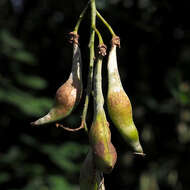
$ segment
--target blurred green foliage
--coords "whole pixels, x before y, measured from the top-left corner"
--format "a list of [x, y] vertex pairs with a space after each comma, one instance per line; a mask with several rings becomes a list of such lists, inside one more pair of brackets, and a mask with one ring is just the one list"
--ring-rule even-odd
[[[83, 145], [78, 145], [80, 144], [70, 142], [69, 144], [68, 142], [63, 145], [59, 146], [59, 147], [55, 145], [45, 145], [42, 147], [42, 151], [46, 153], [54, 163], [54, 164], [58, 165], [58, 167], [69, 172], [79, 172], [80, 168], [80, 164], [78, 163], [77, 165], [77, 161], [82, 153], [87, 153], [87, 147], [86, 147]], [[76, 161], [75, 163], [73, 162]], [[56, 155], [55, 153], [56, 151]]]
[[[78, 184], [79, 170], [87, 152], [88, 146], [88, 140], [83, 131], [76, 133], [69, 133], [60, 128], [56, 128], [53, 124], [37, 128], [31, 127], [30, 122], [46, 113], [53, 104], [53, 97], [57, 89], [67, 78], [71, 69], [72, 49], [66, 41], [66, 33], [72, 30], [79, 14], [87, 1], [83, 0], [79, 3], [74, 0], [66, 1], [52, 1], [0, 0], [0, 102], [1, 106], [0, 123], [0, 190], [79, 190]], [[107, 189], [132, 190], [190, 190], [189, 176], [190, 166], [189, 162], [190, 154], [190, 82], [189, 74], [190, 66], [190, 47], [189, 34], [188, 7], [185, 2], [145, 0], [97, 0], [97, 6], [103, 15], [121, 38], [121, 47], [118, 51], [118, 58], [119, 68], [123, 85], [130, 98], [133, 107], [135, 123], [140, 133], [140, 137], [146, 154], [146, 158], [140, 158], [131, 154], [130, 150], [120, 137], [111, 122], [112, 140], [118, 152], [118, 161], [112, 174], [104, 176]], [[86, 74], [88, 70], [88, 45], [89, 11], [86, 15], [87, 21], [82, 23], [79, 33], [83, 60], [83, 67], [84, 87], [86, 84]], [[66, 118], [63, 122], [69, 126], [79, 125], [84, 98], [81, 103], [70, 117]], [[108, 35], [103, 25], [96, 21], [109, 50], [110, 35]], [[103, 75], [103, 89], [106, 96], [107, 83], [106, 70], [104, 66]], [[90, 125], [93, 112], [93, 105], [91, 101], [88, 118], [88, 126]]]

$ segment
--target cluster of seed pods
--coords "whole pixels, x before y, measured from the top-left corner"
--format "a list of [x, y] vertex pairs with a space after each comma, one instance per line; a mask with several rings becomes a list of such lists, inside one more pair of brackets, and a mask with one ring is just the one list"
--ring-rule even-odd
[[[117, 153], [115, 148], [111, 141], [111, 132], [104, 108], [104, 97], [102, 91], [102, 66], [103, 58], [106, 54], [107, 47], [103, 43], [99, 43], [95, 69], [93, 80], [94, 102], [94, 114], [92, 123], [88, 134], [90, 147], [80, 171], [80, 190], [105, 190], [103, 173], [110, 173], [114, 168], [117, 158]], [[115, 127], [116, 127], [124, 139], [133, 149], [136, 154], [144, 155], [142, 147], [139, 140], [138, 132], [133, 120], [132, 107], [129, 99], [123, 88], [118, 70], [116, 49], [120, 46], [120, 38], [117, 36], [113, 36], [111, 43], [111, 48], [109, 52], [107, 65], [108, 77], [108, 83], [107, 102], [108, 114]], [[31, 124], [36, 126], [58, 121], [68, 116], [77, 105], [81, 99], [83, 86], [82, 81], [82, 71], [81, 67], [82, 65], [80, 48], [78, 43], [79, 35], [71, 31], [70, 36], [70, 41], [73, 46], [73, 54], [72, 69], [68, 79], [56, 92], [55, 101], [54, 105], [46, 115], [32, 123]]]
[[[99, 46], [99, 54], [96, 63], [95, 71], [94, 76], [94, 116], [92, 124], [90, 129], [89, 136], [89, 141], [91, 147], [86, 159], [81, 170], [80, 179], [82, 181], [84, 175], [83, 171], [88, 171], [87, 173], [91, 176], [90, 180], [84, 182], [87, 188], [84, 188], [83, 183], [81, 185], [81, 190], [89, 190], [94, 189], [98, 190], [94, 185], [100, 182], [94, 182], [97, 172], [110, 173], [113, 169], [117, 159], [117, 154], [114, 146], [111, 141], [111, 133], [104, 109], [104, 99], [102, 91], [102, 76], [101, 78], [102, 62], [103, 58], [106, 54], [105, 52], [106, 46], [103, 44]], [[120, 38], [117, 36], [113, 36], [111, 43], [111, 48], [109, 53], [107, 66], [108, 74], [108, 83], [107, 102], [108, 114], [114, 125], [118, 130], [124, 139], [131, 147], [134, 151], [135, 154], [139, 154], [144, 155], [142, 147], [140, 143], [138, 132], [133, 120], [132, 107], [129, 99], [123, 88], [118, 70], [116, 49], [120, 46]], [[88, 173], [91, 171], [92, 165], [95, 173], [91, 174]], [[89, 160], [91, 156], [92, 158], [91, 163]]]

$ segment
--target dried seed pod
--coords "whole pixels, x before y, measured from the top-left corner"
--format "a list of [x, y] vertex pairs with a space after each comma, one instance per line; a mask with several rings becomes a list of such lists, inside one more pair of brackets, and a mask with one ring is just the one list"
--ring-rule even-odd
[[114, 167], [115, 163], [116, 163], [117, 155], [116, 151], [112, 143], [111, 142], [111, 134], [104, 110], [103, 106], [104, 104], [104, 100], [102, 92], [102, 81], [101, 74], [102, 62], [102, 58], [101, 54], [98, 58], [95, 70], [94, 92], [94, 115], [93, 122], [90, 129], [89, 136], [90, 145], [91, 145], [93, 151], [95, 163], [97, 168], [105, 173], [110, 173]]
[[143, 150], [139, 140], [139, 137], [138, 132], [133, 121], [132, 111], [132, 107], [129, 99], [123, 88], [120, 78], [119, 72], [118, 70], [116, 52], [116, 47], [120, 45], [120, 42], [119, 37], [116, 37], [112, 39], [112, 46], [109, 54], [108, 61], [108, 86], [107, 103], [109, 115], [114, 124], [119, 131], [123, 137], [132, 147], [137, 154], [142, 154], [143, 156]]
[[103, 172], [98, 171], [95, 166], [93, 156], [92, 149], [90, 149], [85, 160], [82, 165], [80, 172], [80, 176], [79, 180], [80, 184], [80, 190], [103, 190], [105, 189], [104, 184], [104, 179], [102, 173]]
[[55, 98], [55, 102], [54, 106], [50, 109], [49, 113], [43, 117], [30, 124], [34, 125], [41, 125], [59, 120], [64, 118], [69, 115], [79, 102], [81, 98], [83, 85], [82, 87], [82, 76], [81, 65], [82, 67], [81, 54], [80, 49], [78, 43], [78, 35], [74, 33], [70, 33], [71, 37], [71, 40], [73, 44], [73, 52], [72, 69], [69, 77], [67, 81], [57, 90]]

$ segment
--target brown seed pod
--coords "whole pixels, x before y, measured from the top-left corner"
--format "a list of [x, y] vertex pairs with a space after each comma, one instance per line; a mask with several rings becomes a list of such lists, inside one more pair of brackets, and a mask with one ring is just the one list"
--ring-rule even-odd
[[99, 112], [93, 122], [91, 126], [90, 132], [89, 135], [90, 144], [92, 148], [94, 156], [96, 167], [101, 171], [105, 173], [110, 173], [113, 169], [115, 165], [117, 158], [117, 154], [115, 148], [112, 143], [111, 140], [111, 133], [109, 127], [109, 125], [106, 119], [105, 113], [103, 112]]
[[89, 152], [88, 152], [87, 156], [82, 165], [80, 172], [80, 176], [79, 180], [80, 184], [80, 190], [103, 190], [105, 189], [104, 184], [104, 180], [102, 172], [98, 171], [95, 166], [94, 162], [92, 149], [90, 148]]
[[120, 78], [119, 72], [118, 70], [116, 52], [116, 47], [120, 45], [119, 40], [117, 36], [116, 38], [112, 40], [112, 47], [109, 54], [108, 63], [108, 86], [107, 103], [109, 115], [114, 124], [121, 134], [126, 141], [126, 142], [130, 144], [136, 153], [144, 155], [143, 150], [140, 143], [139, 138], [138, 132], [135, 125], [133, 121], [132, 111], [132, 107], [129, 99], [123, 88]]
[[48, 114], [34, 122], [30, 123], [33, 125], [41, 125], [52, 122], [57, 121], [64, 118], [69, 115], [79, 102], [81, 98], [83, 86], [82, 83], [82, 73], [81, 68], [82, 64], [81, 55], [80, 49], [78, 43], [78, 36], [76, 33], [77, 37], [72, 37], [74, 36], [73, 32], [71, 35], [71, 39], [73, 44], [73, 52], [72, 69], [69, 77], [67, 81], [57, 90], [55, 98], [55, 103], [53, 107], [50, 110]]

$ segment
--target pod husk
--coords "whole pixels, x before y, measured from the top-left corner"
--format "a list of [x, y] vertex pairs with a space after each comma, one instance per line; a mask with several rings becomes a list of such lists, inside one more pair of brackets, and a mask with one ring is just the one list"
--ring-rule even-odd
[[41, 125], [57, 121], [62, 119], [69, 115], [72, 111], [78, 104], [81, 98], [82, 94], [83, 85], [82, 84], [82, 73], [81, 68], [82, 64], [81, 55], [80, 49], [78, 43], [76, 43], [76, 38], [73, 42], [73, 53], [72, 70], [68, 79], [57, 91], [56, 93], [54, 106], [51, 108], [47, 115], [31, 123], [33, 125]]
[[124, 92], [125, 91], [121, 91], [119, 92], [112, 92], [108, 93], [107, 104], [108, 108], [108, 112], [111, 119], [114, 124], [120, 133], [127, 143], [129, 143], [135, 152], [140, 154], [141, 152], [143, 155], [143, 151], [140, 143], [139, 138], [138, 132], [132, 118], [132, 110], [130, 101], [128, 97]]
[[91, 145], [94, 156], [96, 167], [101, 171], [105, 173], [110, 173], [114, 167], [115, 164], [117, 159], [117, 154], [115, 149], [111, 141], [111, 133], [109, 128], [109, 124], [108, 124], [103, 106], [104, 104], [104, 100], [102, 90], [102, 80], [101, 76], [102, 62], [102, 58], [103, 57], [99, 56], [97, 62], [95, 70], [94, 79], [94, 116], [92, 124], [90, 129], [89, 136], [90, 145]]
[[117, 154], [115, 148], [112, 143], [111, 140], [111, 133], [109, 127], [109, 125], [105, 117], [105, 113], [99, 113], [96, 118], [93, 122], [90, 129], [89, 138], [90, 142], [94, 155], [96, 167], [101, 171], [105, 173], [110, 173], [113, 169], [115, 165], [117, 158]]
[[98, 170], [97, 170], [94, 162], [92, 149], [90, 147], [90, 149], [86, 157], [86, 158], [83, 163], [80, 172], [80, 176], [79, 180], [80, 186], [80, 190], [105, 190], [103, 174]]
[[112, 47], [109, 54], [108, 61], [108, 87], [107, 102], [108, 112], [111, 119], [115, 126], [118, 130], [127, 143], [130, 145], [137, 154], [144, 154], [143, 151], [142, 147], [140, 143], [139, 136], [137, 129], [133, 121], [132, 108], [131, 103], [127, 95], [124, 90], [121, 82], [117, 64], [116, 49], [118, 45], [118, 38], [116, 44], [113, 38], [112, 43]]

